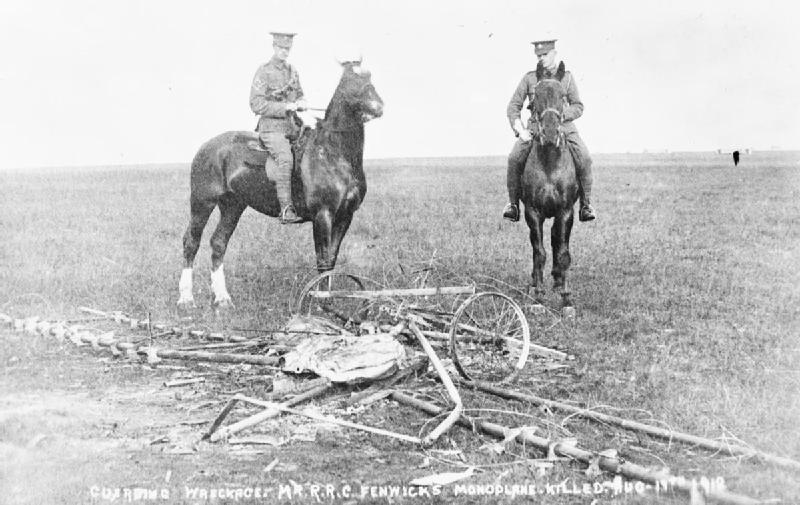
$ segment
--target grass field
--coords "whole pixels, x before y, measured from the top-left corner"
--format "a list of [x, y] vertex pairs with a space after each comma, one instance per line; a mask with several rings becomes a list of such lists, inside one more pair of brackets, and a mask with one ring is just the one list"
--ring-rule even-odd
[[[571, 282], [578, 313], [574, 328], [540, 332], [534, 336], [541, 343], [567, 350], [577, 357], [566, 375], [540, 376], [533, 393], [588, 406], [614, 406], [613, 413], [712, 438], [724, 437], [775, 454], [800, 460], [800, 152], [773, 152], [745, 155], [737, 168], [726, 154], [597, 155], [595, 162], [597, 222], [573, 227]], [[51, 169], [0, 172], [0, 312], [17, 317], [37, 316], [49, 319], [79, 317], [78, 305], [150, 315], [156, 320], [177, 321], [177, 287], [182, 265], [181, 238], [188, 219], [188, 166], [161, 166]], [[89, 503], [88, 487], [95, 481], [117, 486], [150, 483], [170, 468], [178, 488], [191, 482], [240, 483], [266, 478], [260, 469], [274, 457], [271, 453], [256, 461], [209, 449], [193, 459], [154, 452], [151, 446], [103, 446], [123, 436], [106, 422], [125, 411], [124, 436], [130, 439], [178, 415], [167, 399], [159, 403], [135, 396], [163, 383], [165, 373], [116, 364], [62, 344], [2, 331], [0, 357], [0, 495], [18, 503]], [[499, 217], [504, 200], [504, 166], [501, 158], [379, 161], [367, 162], [368, 193], [343, 244], [338, 266], [370, 278], [396, 282], [416, 266], [434, 263], [445, 281], [473, 280], [523, 288], [530, 278], [531, 252], [525, 225], [504, 223]], [[224, 263], [236, 311], [217, 319], [210, 308], [208, 227], [195, 267], [195, 298], [201, 306], [197, 324], [224, 328], [276, 328], [286, 321], [297, 289], [315, 273], [310, 225], [284, 227], [248, 209], [232, 239]], [[732, 491], [764, 499], [800, 500], [800, 473], [770, 465], [624, 435], [618, 430], [574, 420], [567, 424], [589, 448], [623, 448], [632, 460], [650, 465], [668, 464], [675, 474], [723, 476]], [[455, 470], [445, 465], [419, 470], [419, 452], [401, 444], [341, 433], [322, 443], [323, 453], [303, 442], [274, 450], [286, 462], [281, 479], [387, 480]], [[422, 415], [386, 403], [364, 415], [375, 423], [400, 423], [413, 431], [423, 422]], [[507, 474], [525, 479], [527, 466], [488, 468], [481, 476], [488, 483]], [[148, 406], [145, 410], [109, 401], [121, 393]], [[625, 496], [599, 503], [655, 503], [648, 497]], [[590, 498], [562, 497], [552, 497], [552, 503], [591, 503]], [[552, 477], [583, 475], [577, 465], [566, 466]], [[39, 432], [49, 436], [40, 446], [24, 447]]]

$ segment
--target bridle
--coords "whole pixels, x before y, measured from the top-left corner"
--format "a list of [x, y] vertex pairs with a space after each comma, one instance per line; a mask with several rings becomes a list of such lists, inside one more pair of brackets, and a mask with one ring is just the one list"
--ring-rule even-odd
[[[356, 132], [362, 129], [364, 122], [360, 121], [354, 122], [347, 122], [343, 127], [334, 128], [329, 120], [327, 118], [321, 120], [322, 127], [325, 131], [333, 133], [341, 133]], [[357, 97], [363, 95], [370, 87], [374, 93], [374, 86], [368, 82], [356, 90], [349, 92], [342, 97], [349, 99], [352, 97]], [[328, 109], [326, 108], [307, 107], [302, 110], [323, 111], [327, 113]], [[354, 108], [354, 113], [361, 114], [362, 112], [362, 108], [360, 105]]]
[[[563, 130], [561, 129], [561, 125], [563, 122], [563, 101], [561, 110], [551, 107], [547, 107], [540, 113], [536, 117], [536, 122], [538, 126], [538, 136], [540, 145], [544, 145], [544, 139], [542, 121], [545, 115], [549, 113], [556, 115], [559, 125], [558, 130], [559, 130], [556, 142], [556, 147], [560, 146], [561, 139], [564, 134]], [[536, 87], [540, 84], [547, 81], [552, 81], [561, 84], [557, 79], [543, 79], [537, 82]]]
[[538, 128], [537, 134], [540, 146], [544, 146], [544, 136], [542, 120], [547, 113], [555, 114], [558, 120], [558, 134], [556, 140], [556, 148], [560, 147], [560, 143], [564, 134], [561, 125], [563, 121], [563, 111], [550, 107], [543, 110], [537, 117], [536, 121]]
[[547, 107], [549, 108], [546, 108], [539, 114], [538, 121], [541, 121], [546, 113], [550, 112], [556, 114], [557, 117], [560, 124], [563, 120], [563, 114], [562, 110], [559, 110], [551, 107]]

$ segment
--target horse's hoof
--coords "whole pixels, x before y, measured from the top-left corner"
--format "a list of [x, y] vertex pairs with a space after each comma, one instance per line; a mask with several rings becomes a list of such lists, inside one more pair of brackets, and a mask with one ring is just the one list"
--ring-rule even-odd
[[536, 304], [542, 304], [546, 298], [546, 293], [545, 289], [541, 288], [533, 288], [529, 290], [528, 295], [534, 299]]
[[574, 321], [576, 317], [576, 310], [574, 306], [570, 305], [569, 306], [565, 306], [561, 308], [562, 319], [572, 321]]

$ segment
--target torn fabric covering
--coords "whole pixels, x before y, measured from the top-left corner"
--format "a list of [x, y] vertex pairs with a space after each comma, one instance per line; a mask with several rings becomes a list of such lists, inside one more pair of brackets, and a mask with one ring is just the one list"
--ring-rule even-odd
[[293, 373], [312, 372], [337, 383], [355, 383], [384, 378], [396, 372], [406, 360], [406, 349], [392, 336], [384, 334], [357, 337], [350, 335], [318, 335], [308, 336], [298, 343], [295, 349], [283, 356], [283, 371]]

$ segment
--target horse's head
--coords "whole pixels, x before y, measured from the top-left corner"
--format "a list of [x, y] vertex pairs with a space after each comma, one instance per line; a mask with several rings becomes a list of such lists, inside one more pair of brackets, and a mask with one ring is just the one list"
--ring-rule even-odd
[[343, 71], [341, 80], [335, 94], [335, 98], [345, 110], [347, 115], [358, 120], [362, 123], [381, 116], [383, 112], [383, 101], [376, 91], [371, 81], [371, 73], [358, 61], [342, 63]]
[[545, 70], [540, 62], [536, 69], [537, 82], [535, 89], [532, 112], [534, 119], [538, 125], [537, 135], [541, 145], [547, 144], [560, 145], [562, 134], [561, 127], [565, 102], [565, 93], [561, 81], [565, 73], [565, 67], [562, 61], [558, 67], [555, 76]]

